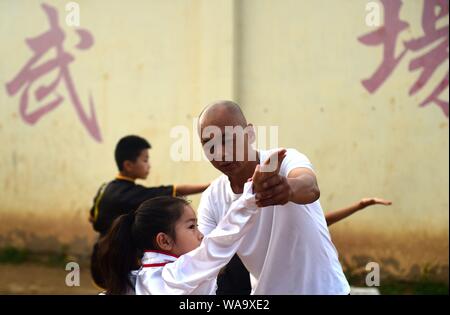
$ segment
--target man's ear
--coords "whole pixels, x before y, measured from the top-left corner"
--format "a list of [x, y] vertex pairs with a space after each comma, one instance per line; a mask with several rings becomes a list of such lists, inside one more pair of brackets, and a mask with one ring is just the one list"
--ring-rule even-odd
[[255, 142], [256, 138], [255, 129], [254, 131], [254, 127], [250, 122], [246, 127], [247, 132], [248, 136], [248, 142], [251, 144]]
[[168, 251], [172, 250], [174, 245], [172, 240], [171, 237], [166, 234], [162, 232], [161, 232], [157, 234], [155, 241], [156, 244], [161, 250]]

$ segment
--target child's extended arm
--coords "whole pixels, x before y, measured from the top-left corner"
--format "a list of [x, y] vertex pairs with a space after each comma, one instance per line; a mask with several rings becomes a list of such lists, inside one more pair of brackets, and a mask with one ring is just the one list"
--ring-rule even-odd
[[192, 184], [178, 185], [174, 185], [175, 195], [178, 196], [183, 196], [201, 193], [208, 188], [209, 184], [209, 183], [205, 184]]
[[[162, 274], [164, 282], [164, 288], [162, 294], [210, 294], [208, 287], [215, 287], [216, 278], [221, 268], [225, 266], [236, 252], [241, 243], [243, 237], [249, 229], [254, 221], [254, 214], [258, 212], [256, 205], [251, 183], [245, 183], [243, 195], [233, 203], [227, 214], [221, 219], [217, 227], [207, 236], [203, 240], [200, 247], [179, 257], [175, 262], [165, 265]], [[196, 289], [206, 282], [210, 282], [210, 285], [204, 286], [205, 292]]]
[[363, 198], [358, 202], [348, 207], [333, 211], [331, 211], [325, 214], [325, 218], [328, 226], [329, 226], [353, 214], [358, 211], [363, 209], [369, 206], [378, 204], [385, 205], [391, 205], [393, 202], [378, 198]]

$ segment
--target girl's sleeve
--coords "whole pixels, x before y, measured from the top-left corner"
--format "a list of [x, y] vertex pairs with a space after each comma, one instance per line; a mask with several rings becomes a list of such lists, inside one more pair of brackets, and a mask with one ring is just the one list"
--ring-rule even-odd
[[252, 183], [249, 182], [244, 185], [244, 190], [242, 196], [232, 204], [228, 212], [219, 222], [217, 227], [207, 236], [203, 240], [200, 246], [196, 249], [181, 256], [174, 262], [166, 265], [163, 270], [162, 275], [165, 285], [166, 294], [211, 294], [211, 292], [202, 292], [202, 290], [196, 290], [201, 284], [205, 291], [209, 291], [211, 287], [215, 288], [216, 278], [221, 268], [225, 266], [236, 252], [240, 245], [243, 237], [250, 228], [255, 220], [255, 215], [258, 211], [255, 201], [255, 197], [252, 191]]

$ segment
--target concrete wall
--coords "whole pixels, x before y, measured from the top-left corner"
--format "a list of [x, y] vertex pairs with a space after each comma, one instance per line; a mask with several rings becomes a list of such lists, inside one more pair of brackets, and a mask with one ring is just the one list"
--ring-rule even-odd
[[[98, 185], [116, 175], [113, 152], [116, 141], [125, 134], [138, 134], [149, 139], [153, 146], [151, 151], [152, 173], [145, 185], [210, 181], [219, 174], [206, 161], [171, 161], [169, 151], [175, 140], [169, 136], [173, 126], [184, 125], [192, 131], [193, 120], [206, 103], [218, 99], [233, 99], [240, 103], [250, 122], [261, 126], [278, 125], [279, 145], [296, 148], [310, 157], [317, 171], [324, 209], [329, 210], [347, 205], [365, 196], [382, 196], [395, 202], [390, 208], [372, 208], [332, 227], [331, 232], [345, 264], [354, 268], [361, 268], [369, 261], [381, 262], [389, 273], [413, 278], [430, 269], [439, 277], [448, 281], [448, 160], [448, 78], [439, 96], [447, 106], [447, 116], [437, 104], [419, 106], [443, 80], [448, 67], [448, 52], [429, 79], [420, 81], [424, 86], [410, 96], [409, 92], [422, 71], [413, 67], [413, 61], [438, 46], [442, 38], [421, 49], [408, 49], [376, 91], [370, 92], [361, 82], [371, 76], [383, 62], [383, 45], [370, 46], [357, 39], [378, 29], [366, 23], [368, 3], [378, 5], [382, 18], [393, 22], [395, 7], [383, 14], [383, 2], [374, 1], [244, 0], [200, 0], [104, 1], [76, 1], [80, 6], [80, 28], [88, 30], [95, 42], [87, 49], [77, 49], [77, 28], [66, 25], [65, 1], [44, 2], [57, 10], [60, 24], [65, 34], [64, 49], [75, 58], [68, 66], [83, 113], [92, 118], [88, 100], [91, 93], [96, 119], [83, 119], [76, 111], [77, 106], [63, 81], [45, 100], [37, 101], [34, 94], [39, 86], [52, 82], [58, 73], [57, 69], [37, 79], [29, 88], [27, 108], [21, 113], [21, 99], [27, 83], [16, 93], [7, 90], [7, 84], [13, 81], [34, 54], [24, 40], [41, 34], [49, 29], [48, 21], [40, 2], [2, 0], [0, 4], [0, 32], [2, 40], [0, 72], [0, 137], [2, 144], [0, 155], [0, 243], [25, 246], [38, 250], [54, 250], [67, 243], [73, 252], [84, 253], [95, 236], [87, 222], [88, 210]], [[402, 3], [398, 17], [409, 24], [399, 33], [395, 43], [395, 58], [405, 50], [403, 42], [424, 36], [422, 21], [424, 1], [415, 0]], [[64, 100], [54, 108], [47, 108], [34, 122], [32, 114], [55, 98], [57, 92]], [[379, 38], [394, 39], [395, 31], [378, 32]], [[47, 61], [55, 57], [52, 49], [38, 61]], [[448, 24], [448, 14], [438, 21], [438, 27]], [[429, 68], [432, 57], [418, 64]], [[195, 206], [199, 197], [192, 197]], [[197, 145], [194, 137], [190, 146]]]

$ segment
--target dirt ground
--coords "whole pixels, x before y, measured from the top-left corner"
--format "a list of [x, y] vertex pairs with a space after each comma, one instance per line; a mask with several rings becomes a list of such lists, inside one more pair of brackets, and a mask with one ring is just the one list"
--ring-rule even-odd
[[54, 267], [44, 266], [33, 264], [26, 263], [18, 265], [6, 264], [0, 264], [0, 294], [38, 294], [51, 295], [55, 294], [72, 295], [86, 294], [91, 295], [97, 295], [100, 291], [94, 285], [91, 280], [89, 268], [80, 266], [80, 286], [76, 286], [70, 287], [65, 284], [66, 275], [70, 272], [61, 267]]
[[[80, 286], [67, 286], [65, 282], [66, 278], [70, 271], [66, 271], [64, 266], [49, 266], [27, 262], [18, 264], [6, 263], [0, 264], [0, 295], [6, 295], [10, 294], [17, 295], [25, 294], [40, 295], [97, 295], [101, 290], [94, 285], [91, 279], [90, 272], [88, 265], [80, 265]], [[359, 285], [352, 287], [352, 294], [438, 294], [443, 294], [448, 295], [448, 283], [421, 282], [413, 283], [404, 283], [398, 282], [384, 283], [380, 289], [364, 288]]]
[[[91, 280], [89, 269], [85, 267], [80, 267], [80, 286], [69, 287], [65, 285], [65, 280], [68, 273], [64, 268], [56, 267], [42, 266], [28, 263], [19, 265], [7, 264], [0, 264], [0, 294], [12, 294], [16, 295], [25, 294], [54, 295], [54, 294], [71, 295], [95, 295], [99, 293], [99, 289], [95, 287]], [[378, 290], [368, 292], [363, 289], [359, 289], [352, 294], [379, 294]]]

